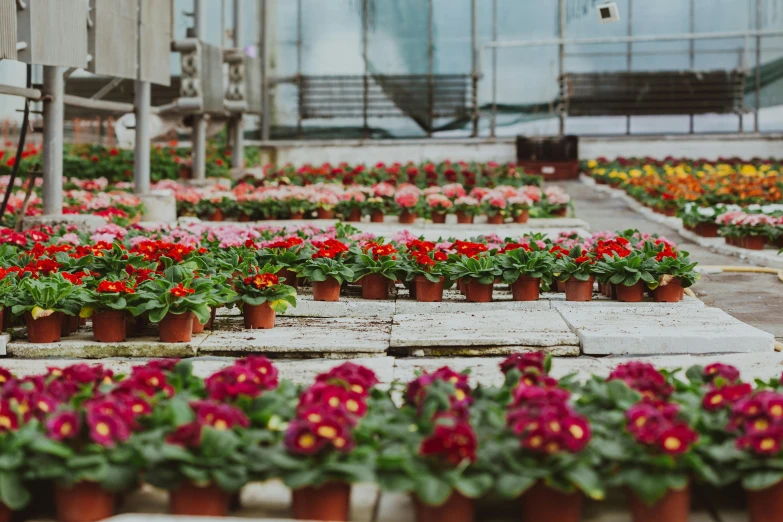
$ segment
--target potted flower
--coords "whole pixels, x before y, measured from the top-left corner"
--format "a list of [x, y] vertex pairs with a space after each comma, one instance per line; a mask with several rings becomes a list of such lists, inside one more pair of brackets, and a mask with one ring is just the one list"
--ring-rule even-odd
[[254, 267], [247, 277], [237, 279], [235, 286], [241, 306], [244, 320], [245, 329], [269, 329], [274, 327], [276, 313], [285, 313], [289, 306], [296, 306], [296, 289], [280, 282], [279, 278], [273, 271], [273, 267], [267, 265], [261, 268]]
[[677, 216], [681, 218], [685, 228], [703, 237], [713, 238], [718, 236], [719, 225], [715, 222], [718, 215], [718, 208], [725, 207], [721, 205], [720, 207], [712, 206], [700, 206], [693, 202], [689, 202], [677, 212]]
[[509, 213], [513, 219], [514, 223], [521, 224], [527, 223], [529, 218], [529, 212], [533, 202], [530, 198], [525, 195], [520, 193], [519, 195], [513, 196], [507, 199]]
[[333, 219], [334, 217], [335, 209], [340, 201], [338, 196], [333, 192], [328, 190], [324, 190], [314, 194], [312, 201], [315, 207], [318, 219]]
[[471, 196], [463, 196], [458, 198], [453, 202], [458, 224], [473, 224], [475, 217], [481, 213], [481, 207], [478, 200]]
[[10, 324], [11, 313], [10, 315], [11, 300], [16, 291], [16, 287], [18, 283], [17, 272], [0, 267], [0, 334], [12, 325]]
[[451, 277], [454, 279], [461, 279], [466, 289], [465, 296], [468, 301], [475, 302], [491, 302], [495, 280], [502, 275], [502, 270], [498, 265], [497, 259], [493, 256], [489, 255], [483, 255], [472, 257], [461, 255], [450, 265]]
[[384, 244], [376, 242], [369, 242], [353, 251], [353, 263], [351, 267], [355, 280], [360, 281], [362, 286], [362, 298], [367, 299], [388, 299], [389, 282], [393, 283], [398, 279], [399, 264], [397, 260], [397, 251], [392, 243]]
[[[285, 206], [285, 212], [283, 212], [284, 217], [294, 220], [300, 220], [311, 213], [316, 206], [311, 200], [306, 197], [304, 193], [298, 192], [293, 192], [288, 194], [283, 195], [280, 203]], [[268, 219], [274, 217], [277, 213], [270, 202], [265, 213]], [[322, 215], [328, 215], [328, 211], [322, 211]]]
[[700, 276], [694, 269], [698, 263], [692, 263], [687, 252], [674, 249], [668, 244], [662, 242], [653, 247], [646, 247], [647, 252], [651, 248], [655, 263], [651, 269], [655, 279], [652, 284], [647, 284], [653, 291], [653, 297], [656, 302], [679, 302], [683, 297], [683, 289], [692, 286]]
[[76, 298], [79, 292], [77, 288], [60, 273], [53, 272], [48, 275], [42, 275], [35, 277], [26, 272], [19, 282], [14, 293], [8, 297], [8, 301], [11, 305], [12, 314], [16, 316], [23, 315], [27, 326], [28, 339], [32, 343], [51, 343], [60, 341], [63, 319], [63, 315], [73, 316], [78, 315], [81, 305], [80, 301]]
[[203, 324], [209, 320], [211, 313], [206, 297], [213, 283], [208, 279], [204, 278], [194, 279], [186, 279], [178, 283], [162, 278], [157, 278], [145, 282], [138, 286], [134, 303], [129, 309], [134, 316], [138, 316], [143, 313], [148, 312], [150, 322], [159, 324], [159, 335], [161, 342], [172, 343], [190, 342], [192, 335], [194, 317]]
[[263, 244], [263, 248], [257, 251], [256, 255], [262, 265], [269, 264], [275, 266], [282, 267], [277, 273], [279, 277], [284, 279], [284, 283], [294, 288], [298, 287], [297, 275], [301, 270], [302, 265], [307, 258], [306, 250], [303, 246], [304, 242], [301, 238], [294, 236], [284, 239], [279, 239]]
[[394, 197], [394, 201], [399, 210], [399, 222], [402, 224], [413, 224], [418, 216], [419, 208], [421, 205], [421, 200], [422, 190], [413, 185], [405, 184], [398, 188]]
[[383, 223], [388, 203], [383, 197], [374, 196], [366, 199], [361, 206], [363, 215], [370, 214], [370, 221], [374, 223]]
[[554, 264], [554, 258], [548, 251], [539, 249], [534, 241], [527, 245], [512, 243], [508, 243], [503, 249], [498, 252], [497, 261], [499, 267], [502, 271], [503, 280], [509, 285], [512, 291], [512, 300], [517, 301], [536, 301], [539, 297], [540, 289], [543, 283], [544, 288], [548, 288], [552, 280], [552, 272]]
[[549, 186], [543, 191], [545, 199], [541, 203], [544, 213], [552, 216], [563, 217], [567, 216], [571, 198], [561, 187], [555, 186]]
[[438, 302], [442, 301], [444, 286], [448, 278], [451, 274], [448, 263], [448, 256], [443, 252], [435, 250], [435, 243], [418, 240], [412, 240], [405, 245], [407, 249], [405, 271], [409, 280], [413, 280], [415, 299], [420, 302]]
[[363, 214], [363, 204], [366, 200], [367, 196], [364, 191], [357, 187], [358, 188], [349, 188], [343, 193], [337, 208], [338, 212], [346, 222], [360, 222]]
[[448, 197], [441, 193], [434, 193], [426, 196], [425, 201], [430, 213], [430, 216], [433, 223], [440, 224], [445, 224], [447, 216], [453, 208], [453, 202]]
[[592, 300], [592, 296], [594, 277], [594, 260], [590, 255], [583, 253], [581, 246], [577, 245], [567, 253], [556, 259], [554, 266], [554, 271], [557, 275], [557, 279], [565, 283], [565, 292], [567, 301], [583, 302]]
[[214, 327], [214, 323], [216, 315], [216, 310], [221, 307], [226, 306], [233, 302], [236, 296], [235, 290], [226, 282], [231, 276], [214, 273], [208, 276], [203, 276], [208, 278], [212, 284], [204, 296], [204, 300], [208, 306], [210, 311], [210, 316], [207, 322], [203, 323], [194, 317], [192, 334], [198, 334], [202, 333], [206, 330], [212, 330]]
[[[31, 495], [24, 482], [25, 476], [26, 462], [24, 457], [27, 444], [38, 433], [38, 426], [37, 421], [20, 414], [10, 398], [2, 398], [0, 402], [0, 423], [4, 426], [0, 433], [0, 453], [6, 456], [7, 461], [3, 471], [5, 486], [0, 489], [0, 519], [4, 522], [10, 522], [15, 511], [23, 510], [30, 502]], [[12, 387], [15, 380], [6, 369], [0, 373], [4, 386]]]
[[490, 224], [503, 224], [507, 211], [508, 203], [504, 194], [496, 189], [487, 193], [481, 198], [481, 202], [487, 215], [487, 222]]
[[353, 271], [345, 262], [344, 256], [349, 247], [337, 240], [329, 239], [323, 242], [313, 242], [313, 246], [317, 248], [312, 257], [304, 262], [301, 273], [302, 277], [309, 279], [313, 284], [313, 300], [334, 302], [339, 300], [340, 288], [343, 282], [353, 281], [355, 277]]
[[642, 302], [647, 284], [655, 284], [655, 277], [653, 272], [655, 268], [655, 261], [642, 253], [625, 250], [621, 252], [613, 252], [611, 256], [605, 253], [602, 259], [595, 264], [594, 271], [599, 281], [612, 284], [616, 290], [617, 300], [623, 302]]
[[126, 322], [129, 305], [128, 298], [136, 293], [133, 283], [128, 280], [120, 281], [103, 280], [94, 288], [86, 291], [80, 316], [85, 318], [92, 317], [93, 335], [96, 341], [103, 342], [123, 342], [126, 338]]

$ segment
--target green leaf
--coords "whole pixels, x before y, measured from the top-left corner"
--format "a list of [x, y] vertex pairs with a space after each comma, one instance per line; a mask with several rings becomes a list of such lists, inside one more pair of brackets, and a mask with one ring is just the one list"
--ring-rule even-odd
[[248, 480], [247, 472], [245, 468], [240, 466], [233, 466], [221, 469], [217, 469], [212, 472], [212, 476], [219, 487], [224, 491], [233, 492], [237, 491], [247, 484]]
[[469, 498], [479, 498], [485, 495], [488, 490], [492, 487], [493, 481], [492, 476], [487, 473], [482, 474], [468, 475], [461, 475], [454, 485], [457, 490], [465, 496]]
[[0, 471], [0, 498], [5, 505], [14, 512], [22, 509], [30, 502], [31, 496], [24, 484], [20, 475], [16, 473], [8, 471]]
[[416, 477], [416, 493], [421, 501], [432, 506], [439, 506], [445, 503], [448, 499], [452, 492], [451, 486], [441, 478], [433, 475], [425, 475]]
[[527, 477], [519, 475], [507, 474], [507, 473], [499, 476], [495, 483], [495, 490], [498, 495], [505, 499], [514, 499], [518, 498], [526, 491], [534, 485], [537, 480], [533, 477]]
[[754, 491], [766, 489], [773, 486], [782, 480], [783, 480], [783, 471], [762, 470], [749, 473], [743, 478], [742, 483], [743, 488]]
[[323, 477], [321, 470], [316, 468], [310, 468], [286, 474], [284, 477], [284, 481], [287, 486], [292, 489], [296, 489], [308, 486], [319, 484]]
[[127, 489], [133, 485], [138, 481], [139, 474], [135, 466], [129, 465], [112, 465], [110, 464], [106, 470], [100, 483], [103, 488], [109, 491], [119, 492]]
[[601, 482], [601, 478], [594, 469], [587, 465], [580, 465], [566, 471], [565, 475], [567, 479], [583, 491], [585, 495], [594, 500], [603, 500], [605, 497], [605, 492]]
[[30, 447], [33, 451], [52, 455], [63, 458], [68, 458], [73, 455], [73, 451], [67, 446], [47, 438], [44, 436], [39, 436], [32, 440]]

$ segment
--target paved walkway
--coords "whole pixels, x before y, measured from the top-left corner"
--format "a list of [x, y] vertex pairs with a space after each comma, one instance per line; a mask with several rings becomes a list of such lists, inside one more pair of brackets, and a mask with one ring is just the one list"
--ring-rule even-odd
[[[742, 321], [774, 334], [777, 340], [783, 340], [783, 284], [772, 274], [723, 273], [703, 276], [692, 289], [706, 305], [718, 307]], [[715, 253], [682, 237], [672, 228], [649, 220], [629, 207], [624, 201], [599, 192], [579, 182], [560, 183], [572, 197], [577, 217], [589, 223], [592, 231], [636, 228], [643, 232], [660, 234], [675, 241], [688, 251], [695, 260], [704, 265], [739, 266], [753, 266], [738, 257]]]

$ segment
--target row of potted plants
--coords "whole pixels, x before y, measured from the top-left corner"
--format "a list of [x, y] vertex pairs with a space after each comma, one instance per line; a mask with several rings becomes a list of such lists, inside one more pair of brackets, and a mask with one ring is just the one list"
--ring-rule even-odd
[[783, 395], [779, 378], [745, 384], [736, 368], [718, 363], [681, 371], [661, 371], [644, 362], [621, 363], [608, 377], [593, 376], [582, 382], [572, 375], [557, 379], [549, 375], [552, 360], [540, 353], [515, 354], [500, 364], [505, 383], [498, 387], [470, 385], [469, 376], [446, 367], [420, 374], [410, 382], [379, 386], [377, 377], [370, 369], [348, 362], [319, 375], [305, 388], [280, 379], [274, 364], [260, 356], [242, 359], [202, 380], [194, 376], [189, 361], [152, 361], [121, 377], [101, 367], [80, 364], [19, 379], [3, 369], [0, 402], [0, 456], [4, 465], [0, 499], [5, 518], [27, 506], [55, 506], [60, 522], [91, 522], [112, 516], [117, 495], [133, 491], [142, 481], [168, 491], [172, 514], [226, 516], [238, 491], [251, 481], [282, 480], [292, 491], [292, 514], [299, 520], [349, 521], [351, 484], [375, 483], [381, 491], [410, 494], [418, 521], [448, 520], [473, 522], [476, 502], [521, 502], [521, 520], [580, 521], [584, 500], [602, 501], [610, 490], [624, 491], [633, 521], [688, 521], [692, 486], [701, 485], [717, 489], [741, 486], [746, 492], [751, 522], [778, 521], [783, 504], [782, 437]]
[[448, 214], [455, 214], [458, 223], [473, 223], [476, 216], [485, 215], [490, 224], [501, 224], [507, 220], [523, 224], [531, 217], [551, 217], [564, 216], [569, 208], [570, 198], [560, 187], [549, 186], [542, 190], [534, 185], [515, 186], [503, 185], [494, 188], [476, 187], [468, 191], [462, 184], [455, 183], [421, 189], [407, 182], [396, 187], [386, 181], [369, 186], [319, 183], [305, 186], [283, 186], [265, 185], [257, 187], [247, 183], [239, 183], [230, 190], [227, 183], [222, 181], [206, 187], [189, 187], [173, 182], [161, 182], [156, 187], [173, 190], [177, 198], [179, 215], [197, 216], [210, 221], [222, 221], [226, 219], [245, 221], [310, 218], [331, 219], [338, 217], [349, 222], [356, 222], [368, 215], [373, 222], [383, 222], [385, 215], [397, 215], [401, 223], [411, 224], [419, 217], [430, 219], [435, 223], [445, 223]]

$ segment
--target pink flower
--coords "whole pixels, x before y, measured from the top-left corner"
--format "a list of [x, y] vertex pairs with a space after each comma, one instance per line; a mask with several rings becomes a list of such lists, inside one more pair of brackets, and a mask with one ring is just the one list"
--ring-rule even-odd
[[53, 440], [59, 441], [76, 437], [79, 433], [80, 425], [80, 420], [78, 414], [73, 411], [63, 411], [54, 415], [46, 422], [47, 436]]
[[453, 183], [445, 185], [441, 188], [443, 194], [452, 199], [458, 198], [466, 196], [466, 192], [463, 186], [459, 183]]
[[449, 198], [442, 194], [436, 193], [427, 196], [426, 201], [428, 207], [433, 208], [447, 209], [452, 208], [453, 204]]
[[507, 201], [503, 193], [496, 191], [492, 191], [485, 194], [482, 198], [482, 202], [488, 203], [490, 207], [497, 209], [505, 209], [507, 205]]
[[389, 183], [385, 182], [381, 182], [376, 184], [372, 186], [373, 192], [376, 197], [384, 197], [389, 198], [394, 196], [396, 190], [394, 186]]

